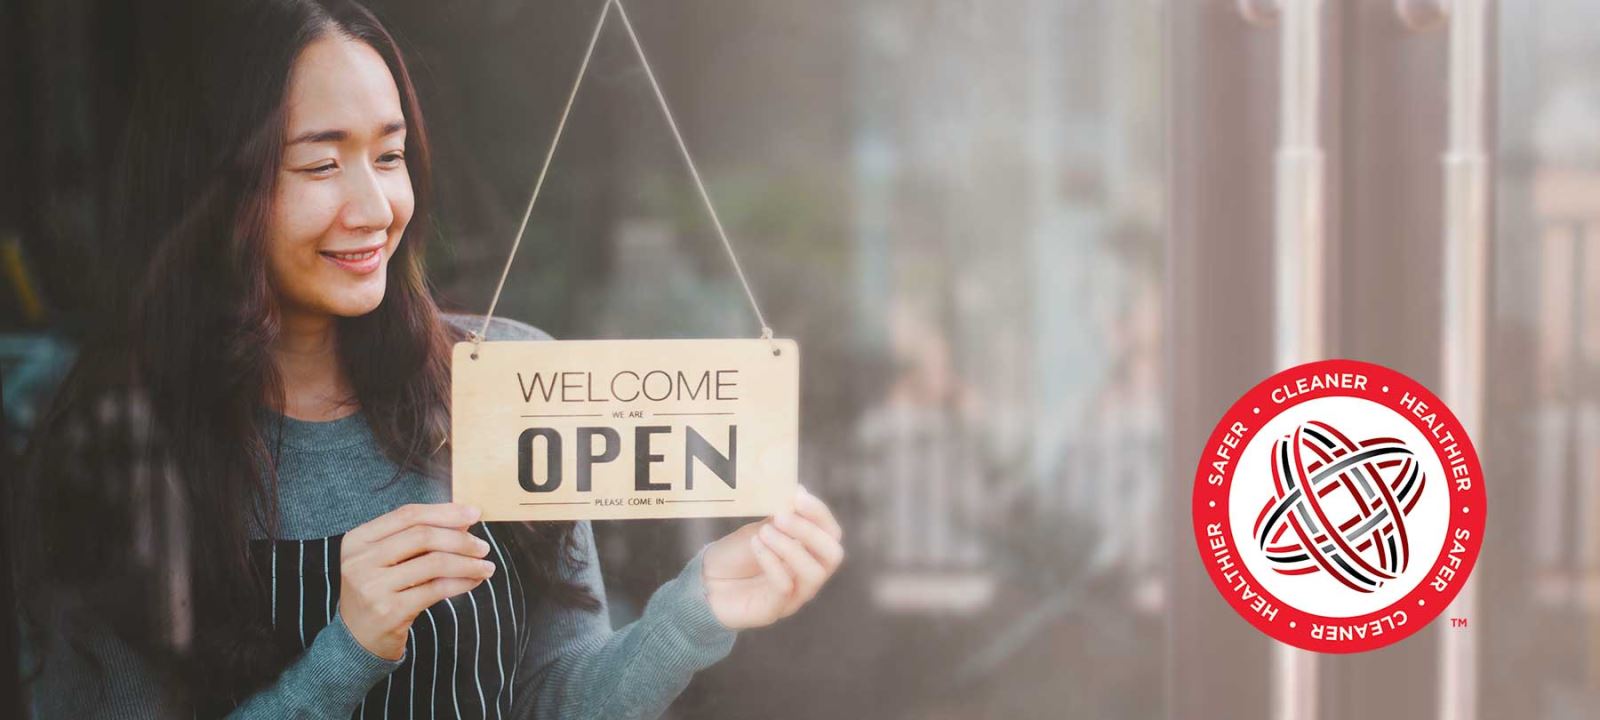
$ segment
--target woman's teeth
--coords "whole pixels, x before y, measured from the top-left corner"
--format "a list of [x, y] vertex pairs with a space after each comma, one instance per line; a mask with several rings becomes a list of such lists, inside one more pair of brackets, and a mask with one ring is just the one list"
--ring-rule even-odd
[[359, 261], [367, 259], [373, 256], [379, 250], [371, 250], [366, 252], [354, 253], [339, 253], [323, 252], [322, 254], [342, 260], [353, 261]]

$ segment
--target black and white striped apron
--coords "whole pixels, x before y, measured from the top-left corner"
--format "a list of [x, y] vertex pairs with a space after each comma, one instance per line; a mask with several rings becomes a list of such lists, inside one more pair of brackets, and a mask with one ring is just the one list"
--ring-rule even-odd
[[[352, 718], [399, 718], [409, 720], [432, 720], [436, 718], [501, 718], [509, 715], [515, 699], [514, 680], [529, 636], [526, 613], [527, 603], [520, 576], [513, 565], [508, 571], [506, 542], [481, 522], [470, 527], [471, 534], [490, 543], [488, 559], [496, 565], [495, 575], [469, 592], [435, 604], [418, 616], [410, 629], [405, 660], [394, 672], [371, 688]], [[279, 637], [308, 647], [337, 611], [340, 588], [339, 563], [342, 534], [324, 538], [252, 542], [252, 553], [265, 577], [270, 577], [272, 626]]]

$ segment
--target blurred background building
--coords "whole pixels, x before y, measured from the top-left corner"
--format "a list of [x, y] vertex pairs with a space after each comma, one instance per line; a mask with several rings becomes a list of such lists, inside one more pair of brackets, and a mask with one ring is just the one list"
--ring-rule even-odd
[[[1224, 605], [1194, 554], [1187, 501], [1200, 445], [1228, 403], [1275, 368], [1273, 161], [1278, 136], [1280, 47], [1269, 0], [631, 0], [630, 11], [772, 327], [803, 345], [802, 479], [843, 518], [851, 560], [811, 607], [775, 627], [743, 634], [730, 658], [698, 676], [670, 713], [675, 718], [1267, 718], [1284, 688], [1275, 680], [1272, 644]], [[1442, 633], [1472, 633], [1478, 668], [1462, 700], [1482, 718], [1584, 718], [1600, 700], [1600, 76], [1600, 5], [1582, 0], [1507, 0], [1490, 6], [1487, 89], [1493, 201], [1484, 412], [1476, 441], [1488, 474], [1492, 520], [1475, 578], [1479, 604], [1464, 631], [1440, 622], [1395, 647], [1316, 662], [1309, 703], [1321, 717], [1441, 717]], [[1428, 23], [1427, 2], [1324, 0], [1317, 11], [1321, 66], [1320, 144], [1327, 157], [1324, 354], [1385, 363], [1439, 390], [1443, 369], [1443, 194], [1449, 18]], [[567, 338], [756, 336], [738, 287], [619, 25], [610, 24], [598, 49], [498, 311]], [[130, 58], [159, 37], [166, 19], [141, 4], [103, 0], [0, 0], [0, 362], [7, 447], [18, 450], [80, 339], [82, 292], [74, 268], [94, 260], [110, 165], [134, 81]], [[435, 142], [440, 212], [431, 273], [447, 306], [479, 313], [486, 306], [601, 0], [369, 0], [408, 50]], [[737, 526], [735, 520], [596, 523], [616, 623], [625, 623], [698, 546]]]

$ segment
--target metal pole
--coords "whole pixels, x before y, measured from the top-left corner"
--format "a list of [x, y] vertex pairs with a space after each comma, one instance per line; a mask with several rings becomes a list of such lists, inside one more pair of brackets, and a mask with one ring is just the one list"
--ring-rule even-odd
[[[1443, 157], [1445, 192], [1444, 242], [1445, 266], [1443, 336], [1443, 394], [1470, 437], [1480, 438], [1485, 349], [1489, 178], [1485, 135], [1487, 27], [1488, 0], [1454, 0], [1450, 10], [1448, 128], [1448, 145]], [[1438, 717], [1452, 720], [1475, 720], [1477, 707], [1477, 647], [1475, 633], [1446, 631], [1439, 634], [1440, 671]], [[1475, 583], [1468, 579], [1446, 613], [1450, 617], [1473, 617], [1477, 605]]]
[[[1281, 369], [1319, 358], [1323, 355], [1324, 157], [1319, 141], [1321, 0], [1281, 0], [1279, 23], [1280, 55], [1280, 93], [1279, 146], [1275, 158], [1276, 364]], [[1274, 651], [1273, 717], [1283, 720], [1312, 720], [1316, 717], [1317, 661], [1315, 654], [1281, 644]]]

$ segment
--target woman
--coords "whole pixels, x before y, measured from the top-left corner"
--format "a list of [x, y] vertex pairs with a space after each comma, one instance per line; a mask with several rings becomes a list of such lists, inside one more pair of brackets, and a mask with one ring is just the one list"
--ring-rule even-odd
[[[12, 519], [39, 717], [655, 717], [699, 671], [728, 654], [738, 630], [771, 624], [807, 603], [843, 560], [839, 525], [823, 503], [801, 490], [795, 510], [744, 526], [704, 548], [652, 596], [638, 621], [612, 630], [589, 523], [481, 523], [476, 509], [449, 503], [449, 350], [476, 318], [442, 315], [430, 296], [421, 264], [429, 211], [429, 144], [413, 87], [393, 40], [370, 13], [349, 1], [274, 0], [197, 4], [175, 42], [158, 48], [136, 101], [120, 169], [101, 286], [108, 324], [81, 356], [29, 448]], [[547, 338], [527, 325], [495, 318], [489, 339]]]

